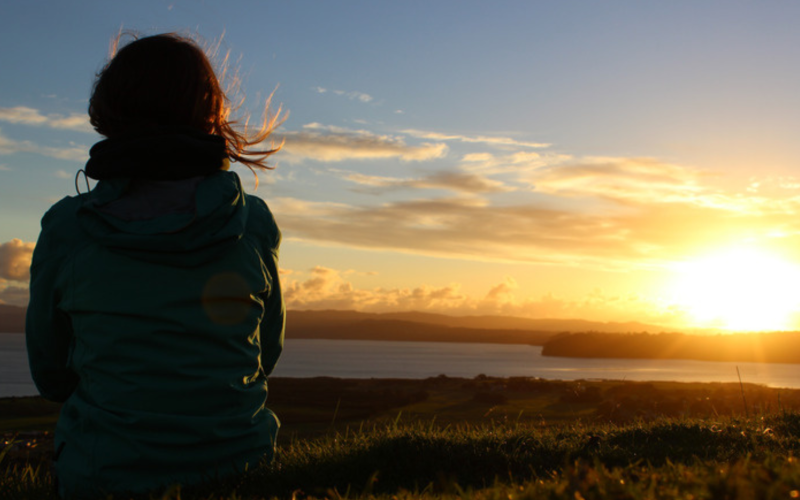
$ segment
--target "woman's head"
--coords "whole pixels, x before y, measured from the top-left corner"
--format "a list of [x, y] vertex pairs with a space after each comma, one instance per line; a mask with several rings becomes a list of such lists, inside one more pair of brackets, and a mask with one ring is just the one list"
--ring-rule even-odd
[[225, 97], [212, 67], [204, 52], [191, 40], [172, 34], [162, 34], [135, 40], [119, 50], [97, 77], [89, 106], [91, 123], [100, 134], [110, 138], [140, 133], [152, 127], [177, 127], [194, 129], [201, 132], [212, 133], [222, 119]]
[[266, 139], [278, 124], [280, 111], [270, 117], [268, 99], [261, 128], [253, 133], [236, 131], [232, 126], [236, 124], [228, 120], [230, 105], [209, 59], [201, 48], [191, 39], [170, 33], [136, 39], [119, 49], [97, 76], [89, 103], [89, 114], [91, 123], [97, 132], [111, 139], [155, 133], [160, 130], [185, 129], [222, 136], [226, 139], [229, 156], [251, 167], [267, 168], [266, 158], [280, 148], [252, 149]]

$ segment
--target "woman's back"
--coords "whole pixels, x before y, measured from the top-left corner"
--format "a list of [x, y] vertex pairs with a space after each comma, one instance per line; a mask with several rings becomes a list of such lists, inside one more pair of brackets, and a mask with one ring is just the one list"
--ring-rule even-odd
[[227, 171], [227, 142], [216, 135], [182, 128], [156, 127], [135, 135], [108, 139], [94, 147], [86, 173], [100, 181], [91, 192], [62, 200], [45, 215], [33, 260], [27, 331], [31, 371], [43, 397], [65, 402], [57, 427], [55, 468], [62, 496], [99, 492], [142, 491], [178, 482], [193, 483], [239, 471], [272, 454], [278, 426], [277, 417], [265, 407], [267, 379], [280, 354], [283, 339], [284, 313], [276, 266], [280, 234], [269, 209], [261, 199], [244, 194], [237, 175]]

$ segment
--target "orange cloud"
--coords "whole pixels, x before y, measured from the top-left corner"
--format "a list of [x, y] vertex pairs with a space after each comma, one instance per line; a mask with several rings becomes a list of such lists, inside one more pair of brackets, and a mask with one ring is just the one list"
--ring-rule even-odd
[[456, 308], [468, 298], [461, 293], [457, 285], [442, 287], [432, 287], [425, 285], [412, 289], [388, 288], [377, 288], [372, 290], [358, 289], [343, 277], [344, 272], [320, 266], [311, 269], [306, 280], [294, 279], [285, 280], [283, 286], [285, 299], [288, 309], [347, 309], [371, 311], [447, 309]]
[[745, 237], [769, 237], [777, 231], [791, 238], [800, 237], [800, 223], [789, 208], [800, 209], [800, 200], [784, 202], [790, 206], [780, 207], [765, 203], [760, 212], [732, 210], [728, 207], [707, 206], [689, 203], [658, 203], [612, 206], [594, 205], [580, 209], [567, 206], [552, 207], [534, 198], [527, 204], [495, 204], [477, 197], [452, 197], [388, 202], [377, 205], [353, 205], [311, 202], [289, 198], [269, 200], [287, 238], [329, 244], [467, 259], [564, 264], [629, 269], [633, 266], [662, 262], [683, 254]]
[[634, 294], [624, 296], [604, 294], [601, 290], [594, 290], [579, 299], [564, 299], [548, 294], [538, 297], [517, 297], [518, 286], [514, 278], [508, 276], [481, 297], [474, 297], [464, 293], [458, 283], [438, 287], [422, 284], [414, 288], [387, 288], [359, 289], [342, 277], [346, 272], [318, 266], [306, 273], [291, 271], [295, 279], [284, 279], [283, 287], [288, 309], [303, 310], [345, 309], [372, 312], [420, 311], [456, 315], [500, 315], [539, 318], [588, 318], [599, 321], [628, 321], [632, 319], [666, 325], [681, 325], [686, 319], [685, 312], [672, 306], [666, 306]]
[[523, 172], [534, 169], [556, 164], [570, 159], [570, 156], [546, 152], [520, 151], [503, 155], [497, 155], [485, 152], [465, 154], [461, 159], [460, 166], [463, 170], [471, 172], [481, 172], [485, 174], [512, 173], [519, 175]]
[[11, 241], [0, 244], [0, 278], [17, 281], [27, 281], [30, 277], [29, 270], [35, 243], [29, 242], [24, 242], [19, 239], [12, 239]]

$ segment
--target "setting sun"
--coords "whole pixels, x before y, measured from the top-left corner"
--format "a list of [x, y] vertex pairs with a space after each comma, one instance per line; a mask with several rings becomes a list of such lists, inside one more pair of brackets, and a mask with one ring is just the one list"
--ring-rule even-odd
[[698, 325], [740, 331], [788, 330], [793, 328], [793, 317], [800, 302], [800, 266], [789, 262], [776, 255], [762, 249], [744, 247], [730, 249], [682, 263], [676, 266], [679, 274], [675, 289], [675, 300], [687, 310]]

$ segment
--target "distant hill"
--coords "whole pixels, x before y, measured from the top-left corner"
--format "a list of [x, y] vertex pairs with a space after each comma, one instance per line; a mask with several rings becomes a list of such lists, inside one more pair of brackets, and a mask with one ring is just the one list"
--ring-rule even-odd
[[570, 331], [621, 332], [662, 331], [661, 327], [639, 323], [604, 323], [581, 320], [541, 319], [495, 316], [465, 316], [461, 317], [418, 312], [382, 313], [365, 313], [353, 311], [327, 310], [308, 310], [304, 311], [290, 311], [287, 318], [287, 336], [294, 338], [306, 338], [461, 342], [543, 345], [556, 334]]
[[573, 319], [534, 319], [518, 317], [489, 315], [477, 316], [452, 316], [441, 314], [414, 312], [380, 313], [366, 313], [354, 311], [328, 310], [308, 310], [300, 311], [294, 310], [289, 312], [289, 324], [304, 329], [311, 326], [347, 324], [368, 319], [377, 320], [395, 320], [460, 328], [502, 330], [519, 330], [553, 332], [585, 332], [590, 331], [607, 333], [662, 332], [665, 328], [660, 326], [636, 322], [601, 322]]
[[25, 328], [25, 320], [26, 308], [22, 307], [0, 304], [0, 333], [23, 333]]
[[[610, 333], [625, 332], [662, 331], [661, 327], [634, 322], [626, 323], [607, 323], [568, 319], [534, 319], [498, 316], [453, 316], [420, 312], [374, 313], [336, 310], [310, 311], [289, 311], [287, 322], [287, 336], [294, 338], [341, 339], [495, 343], [541, 345], [558, 333], [588, 331]], [[25, 321], [25, 308], [0, 304], [0, 333], [23, 333]]]
[[316, 322], [307, 322], [302, 327], [290, 319], [288, 322], [286, 336], [292, 338], [325, 339], [373, 340], [486, 343], [542, 345], [557, 333], [547, 332], [505, 329], [466, 328], [399, 320], [377, 319], [367, 319], [331, 324]]

